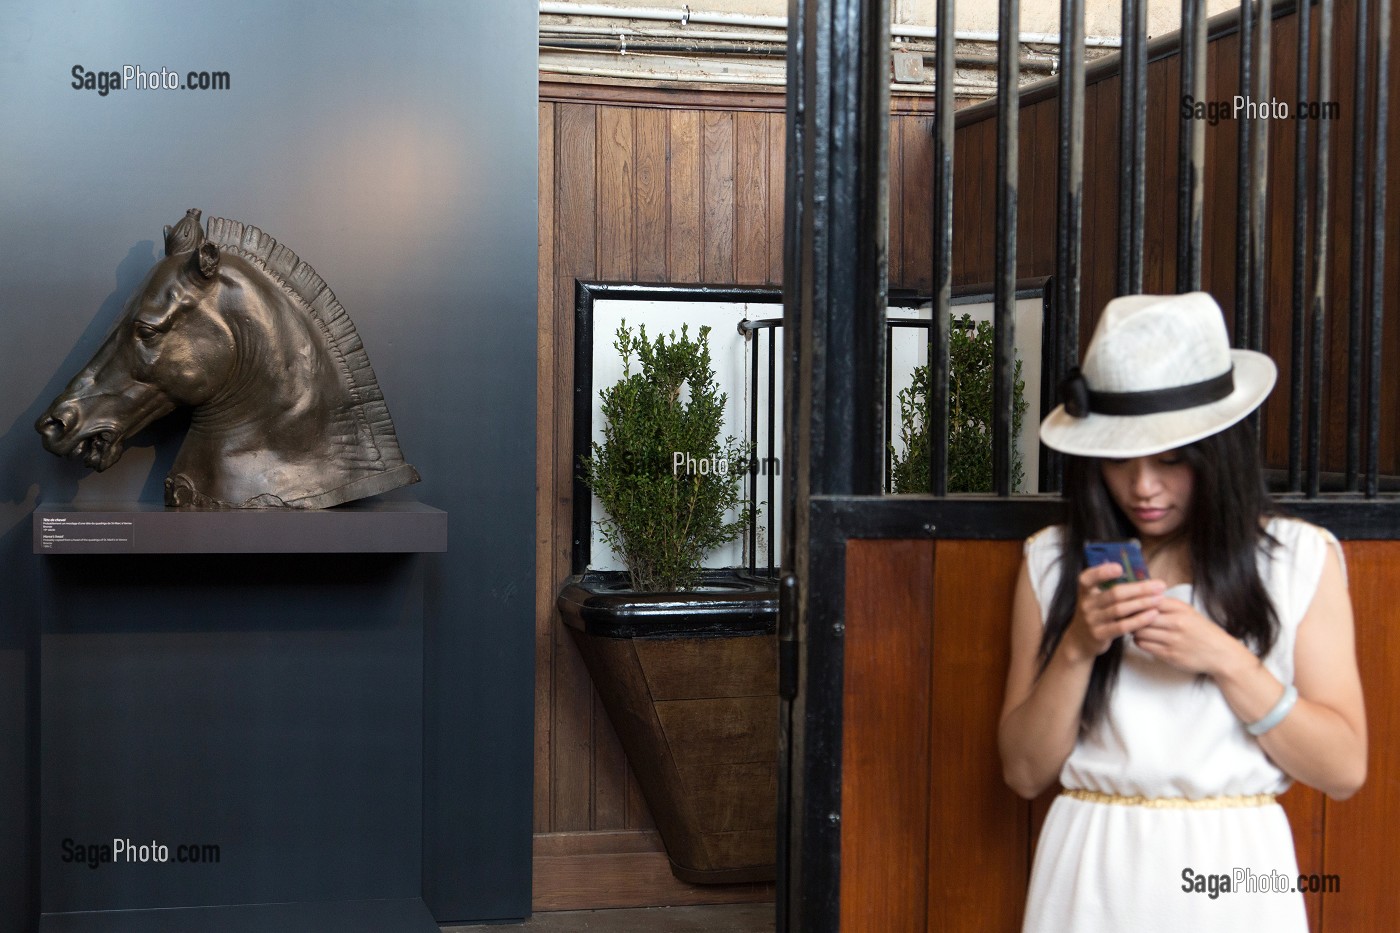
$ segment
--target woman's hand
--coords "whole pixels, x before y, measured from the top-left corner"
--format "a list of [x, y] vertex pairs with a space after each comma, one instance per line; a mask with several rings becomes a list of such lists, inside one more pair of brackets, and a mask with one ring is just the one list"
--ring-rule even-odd
[[1115, 562], [1088, 568], [1078, 577], [1079, 593], [1075, 614], [1062, 640], [1062, 647], [1076, 660], [1092, 659], [1104, 653], [1117, 637], [1139, 631], [1155, 622], [1159, 616], [1165, 584], [1158, 580], [1117, 584], [1105, 590], [1102, 585], [1123, 575], [1123, 568]]
[[1153, 657], [1182, 671], [1213, 676], [1233, 663], [1245, 663], [1254, 656], [1245, 645], [1214, 622], [1200, 614], [1188, 603], [1173, 598], [1165, 597], [1161, 600], [1155, 620], [1134, 632], [1134, 642]]

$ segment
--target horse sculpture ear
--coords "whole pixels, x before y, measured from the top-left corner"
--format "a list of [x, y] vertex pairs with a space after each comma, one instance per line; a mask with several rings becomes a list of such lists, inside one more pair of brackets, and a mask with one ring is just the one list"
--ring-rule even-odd
[[220, 256], [218, 247], [214, 243], [204, 242], [196, 252], [198, 270], [205, 279], [213, 279], [218, 273]]

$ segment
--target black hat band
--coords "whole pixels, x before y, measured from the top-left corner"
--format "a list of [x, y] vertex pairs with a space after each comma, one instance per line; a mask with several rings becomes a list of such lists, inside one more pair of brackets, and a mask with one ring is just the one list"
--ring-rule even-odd
[[1103, 392], [1090, 390], [1077, 366], [1071, 369], [1061, 385], [1061, 397], [1067, 413], [1080, 419], [1091, 413], [1124, 416], [1153, 414], [1196, 407], [1224, 399], [1234, 391], [1233, 366], [1220, 375], [1207, 380], [1187, 385], [1132, 392]]

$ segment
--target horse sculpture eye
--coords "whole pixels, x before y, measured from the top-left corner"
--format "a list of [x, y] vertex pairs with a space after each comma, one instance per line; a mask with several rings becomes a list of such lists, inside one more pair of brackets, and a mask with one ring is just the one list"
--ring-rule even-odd
[[137, 337], [143, 341], [148, 341], [154, 339], [159, 335], [159, 331], [151, 325], [143, 322], [137, 322], [134, 327]]

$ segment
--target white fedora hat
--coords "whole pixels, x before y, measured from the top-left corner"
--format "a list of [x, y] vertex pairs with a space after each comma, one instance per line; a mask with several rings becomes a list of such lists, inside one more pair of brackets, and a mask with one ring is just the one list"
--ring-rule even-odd
[[1199, 292], [1166, 296], [1134, 295], [1112, 299], [1102, 314], [1080, 369], [1072, 370], [1061, 387], [1062, 403], [1041, 422], [1041, 439], [1048, 447], [1072, 455], [1119, 458], [1144, 456], [1180, 447], [1221, 431], [1242, 419], [1262, 403], [1277, 379], [1277, 367], [1264, 353], [1231, 348], [1222, 312], [1210, 294]]

